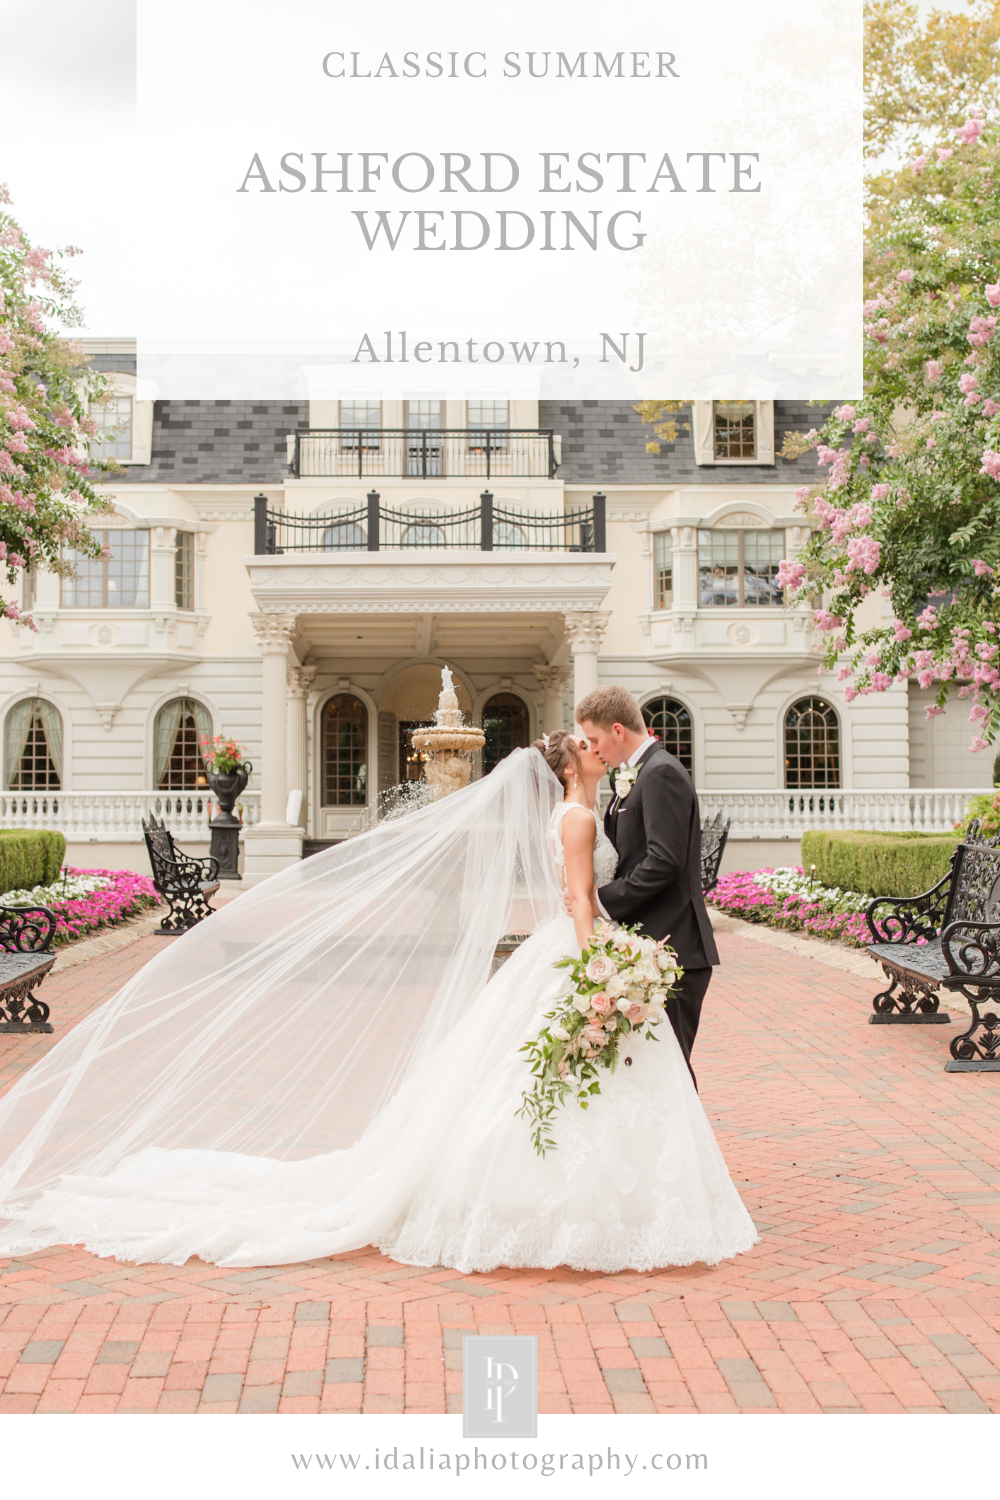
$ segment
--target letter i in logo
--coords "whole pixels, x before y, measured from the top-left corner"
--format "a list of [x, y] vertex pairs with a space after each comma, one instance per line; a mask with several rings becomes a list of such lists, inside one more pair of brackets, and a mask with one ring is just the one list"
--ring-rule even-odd
[[493, 1415], [493, 1420], [499, 1424], [503, 1424], [503, 1399], [512, 1395], [517, 1386], [518, 1378], [517, 1372], [512, 1365], [494, 1360], [491, 1356], [486, 1356], [486, 1407]]

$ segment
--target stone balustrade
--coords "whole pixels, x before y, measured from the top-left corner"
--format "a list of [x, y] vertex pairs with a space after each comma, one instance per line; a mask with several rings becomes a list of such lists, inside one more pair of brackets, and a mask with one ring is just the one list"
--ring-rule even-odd
[[807, 830], [854, 830], [948, 832], [963, 817], [970, 797], [978, 794], [974, 789], [910, 789], [882, 790], [793, 791], [789, 790], [698, 790], [702, 816], [713, 816], [720, 811], [732, 819], [730, 839], [796, 839]]
[[[179, 842], [208, 842], [210, 806], [215, 804], [211, 793], [206, 791], [151, 791], [129, 792], [0, 792], [0, 828], [48, 829], [64, 833], [68, 843], [142, 843], [141, 819], [153, 813], [161, 819]], [[245, 827], [254, 827], [259, 819], [260, 792], [248, 791], [236, 803]]]

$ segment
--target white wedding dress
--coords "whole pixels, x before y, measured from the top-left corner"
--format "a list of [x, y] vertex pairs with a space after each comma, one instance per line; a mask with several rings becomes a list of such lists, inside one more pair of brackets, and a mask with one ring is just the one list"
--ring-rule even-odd
[[[394, 1091], [350, 1146], [292, 1159], [215, 1147], [143, 1145], [134, 1102], [126, 1127], [116, 1125], [114, 1151], [94, 1149], [72, 1169], [42, 1182], [25, 1202], [10, 1191], [7, 1229], [0, 1228], [0, 1253], [24, 1253], [52, 1243], [80, 1243], [96, 1254], [182, 1265], [192, 1254], [225, 1267], [297, 1263], [374, 1244], [394, 1261], [474, 1272], [509, 1266], [616, 1272], [721, 1260], [751, 1248], [758, 1235], [733, 1184], [669, 1023], [662, 1024], [658, 1041], [629, 1040], [632, 1064], [602, 1078], [601, 1093], [585, 1112], [571, 1101], [558, 1114], [555, 1149], [540, 1159], [532, 1146], [528, 1124], [516, 1114], [532, 1081], [521, 1047], [538, 1033], [545, 1013], [569, 986], [568, 971], [552, 967], [558, 958], [577, 951], [572, 920], [561, 911], [552, 867], [543, 873], [549, 910], [529, 937], [452, 1023], [417, 1051]], [[174, 1063], [134, 1087], [137, 1094], [178, 1095], [191, 1069]], [[562, 872], [562, 821], [573, 804], [557, 803], [548, 820], [548, 859]], [[599, 884], [614, 875], [616, 853], [598, 823], [594, 865]], [[191, 1134], [190, 1110], [171, 1113], [170, 1140]], [[519, 891], [531, 880], [524, 838], [514, 864]], [[307, 1063], [301, 1064], [302, 1088], [314, 1088]], [[87, 1122], [99, 1110], [95, 1086]], [[234, 1138], [230, 1124], [217, 1138]], [[102, 1059], [115, 1050], [105, 1041]]]

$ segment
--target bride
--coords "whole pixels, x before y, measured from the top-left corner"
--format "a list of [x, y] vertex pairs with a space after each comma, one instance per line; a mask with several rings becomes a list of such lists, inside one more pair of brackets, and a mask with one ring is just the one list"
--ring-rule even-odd
[[[62, 1242], [131, 1261], [182, 1264], [192, 1255], [225, 1267], [301, 1262], [374, 1244], [395, 1261], [475, 1272], [502, 1266], [616, 1271], [718, 1261], [751, 1248], [757, 1234], [732, 1182], [670, 1026], [662, 1024], [655, 1044], [631, 1037], [622, 1046], [631, 1063], [601, 1077], [601, 1093], [584, 1112], [571, 1100], [557, 1113], [554, 1150], [539, 1158], [518, 1110], [532, 1081], [521, 1049], [570, 985], [566, 970], [552, 967], [593, 933], [596, 888], [614, 874], [616, 855], [593, 811], [604, 763], [570, 734], [560, 732], [508, 757], [491, 775], [454, 795], [297, 865], [240, 897], [159, 954], [113, 998], [74, 1029], [0, 1101], [0, 1254], [22, 1254]], [[531, 934], [487, 983], [496, 940], [509, 931]]]

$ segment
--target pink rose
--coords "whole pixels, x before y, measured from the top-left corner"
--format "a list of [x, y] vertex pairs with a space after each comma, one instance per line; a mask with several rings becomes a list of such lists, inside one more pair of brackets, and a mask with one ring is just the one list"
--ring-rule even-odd
[[638, 1024], [646, 1020], [648, 1013], [648, 1008], [643, 1004], [639, 1002], [630, 1002], [624, 1013], [626, 1017], [633, 1025]]
[[615, 1009], [615, 1002], [603, 991], [591, 997], [591, 1007], [598, 1015], [603, 1016], [610, 1014]]
[[582, 1030], [581, 1038], [584, 1044], [597, 1050], [603, 1049], [607, 1042], [607, 1037], [602, 1027], [596, 1023], [591, 1023]]
[[585, 971], [587, 977], [593, 982], [602, 983], [613, 976], [616, 971], [616, 966], [611, 958], [606, 955], [597, 955], [587, 963]]

